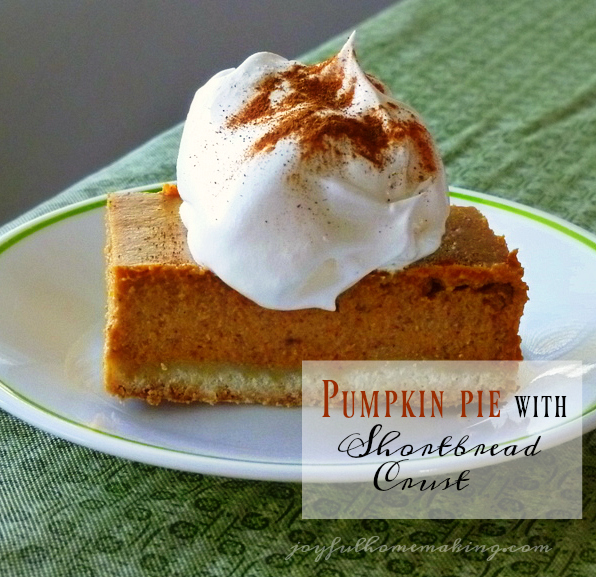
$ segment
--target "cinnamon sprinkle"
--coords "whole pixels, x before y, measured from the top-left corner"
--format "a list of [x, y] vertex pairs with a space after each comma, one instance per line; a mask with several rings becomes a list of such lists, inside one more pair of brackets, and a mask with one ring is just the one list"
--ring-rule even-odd
[[[345, 80], [344, 69], [336, 56], [320, 64], [308, 66], [296, 64], [285, 71], [269, 75], [258, 84], [256, 95], [236, 114], [228, 119], [227, 127], [236, 128], [248, 124], [273, 123], [273, 128], [255, 142], [250, 151], [252, 155], [273, 151], [280, 139], [293, 138], [300, 144], [302, 157], [306, 159], [318, 155], [333, 157], [342, 153], [341, 143], [346, 140], [350, 142], [354, 154], [366, 159], [378, 168], [383, 168], [389, 159], [392, 144], [410, 140], [417, 149], [422, 171], [428, 174], [437, 170], [435, 157], [429, 134], [426, 128], [413, 117], [406, 120], [398, 120], [391, 117], [388, 110], [382, 106], [359, 117], [346, 114], [346, 110], [352, 105], [356, 86], [356, 79]], [[277, 99], [271, 97], [278, 90], [283, 91], [284, 97]], [[374, 79], [373, 85], [381, 92], [382, 84]], [[387, 108], [397, 108], [390, 101]]]

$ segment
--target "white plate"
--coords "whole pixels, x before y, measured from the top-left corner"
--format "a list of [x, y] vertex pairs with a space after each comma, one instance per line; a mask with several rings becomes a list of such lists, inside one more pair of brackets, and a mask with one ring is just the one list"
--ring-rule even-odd
[[[301, 481], [301, 410], [251, 406], [171, 406], [151, 407], [140, 401], [121, 402], [103, 393], [101, 382], [102, 331], [105, 307], [103, 250], [105, 197], [98, 197], [46, 215], [15, 229], [0, 239], [0, 407], [18, 417], [57, 436], [113, 455], [170, 468], [242, 478]], [[525, 359], [573, 359], [592, 363], [596, 358], [596, 237], [560, 219], [521, 205], [470, 191], [452, 189], [452, 203], [478, 206], [497, 233], [505, 235], [510, 246], [519, 248], [519, 257], [526, 270], [525, 278], [531, 289], [521, 328]], [[584, 432], [596, 426], [596, 386], [584, 387]], [[557, 444], [566, 439], [559, 429], [543, 434], [544, 444]], [[447, 457], [438, 461], [446, 472], [454, 466]], [[347, 467], [345, 481], [358, 469]], [[420, 459], [419, 472], [426, 471], [425, 459]], [[457, 467], [464, 466], [459, 456]], [[136, 189], [148, 190], [152, 185]]]

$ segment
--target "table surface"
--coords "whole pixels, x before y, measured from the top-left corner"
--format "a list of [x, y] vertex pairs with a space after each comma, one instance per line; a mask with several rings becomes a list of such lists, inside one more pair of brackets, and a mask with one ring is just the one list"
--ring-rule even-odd
[[[352, 575], [540, 575], [575, 576], [592, 574], [596, 559], [595, 529], [596, 433], [584, 435], [584, 519], [564, 521], [466, 520], [426, 520], [304, 521], [300, 519], [300, 485], [238, 480], [183, 473], [121, 460], [47, 435], [5, 414], [0, 414], [0, 567], [5, 575], [198, 575], [205, 576], [294, 575], [343, 576]], [[441, 149], [451, 184], [515, 200], [559, 216], [596, 233], [596, 5], [588, 0], [505, 0], [497, 4], [486, 0], [406, 0], [358, 27], [358, 54], [363, 67], [388, 83], [398, 98], [411, 104], [424, 116]], [[112, 190], [175, 178], [175, 159], [182, 126], [175, 126], [106, 168], [94, 174], [4, 227], [3, 231], [51, 209]], [[487, 561], [488, 554], [472, 551], [456, 554], [413, 552], [382, 555], [339, 555], [320, 561], [307, 554], [285, 558], [297, 543], [328, 545], [338, 536], [345, 545], [375, 535], [398, 545], [464, 542], [502, 547], [544, 544], [552, 548], [548, 553], [502, 553]], [[304, 56], [304, 61], [317, 61], [335, 52], [344, 40], [344, 34]]]

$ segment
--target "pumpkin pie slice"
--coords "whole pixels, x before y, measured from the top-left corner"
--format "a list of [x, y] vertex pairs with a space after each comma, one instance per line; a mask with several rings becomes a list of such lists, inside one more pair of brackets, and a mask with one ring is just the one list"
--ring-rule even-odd
[[163, 401], [260, 403], [274, 405], [297, 405], [301, 403], [301, 361], [306, 360], [521, 360], [519, 323], [528, 294], [516, 250], [510, 252], [503, 237], [495, 235], [480, 212], [470, 207], [452, 207], [440, 248], [436, 252], [400, 271], [375, 270], [337, 298], [337, 311], [314, 309], [283, 311], [262, 308], [221, 281], [213, 272], [195, 263], [187, 247], [185, 229], [179, 217], [180, 198], [175, 194], [153, 193], [115, 193], [107, 199], [107, 274], [108, 298], [104, 366], [106, 391], [123, 398], [138, 397], [156, 405]]

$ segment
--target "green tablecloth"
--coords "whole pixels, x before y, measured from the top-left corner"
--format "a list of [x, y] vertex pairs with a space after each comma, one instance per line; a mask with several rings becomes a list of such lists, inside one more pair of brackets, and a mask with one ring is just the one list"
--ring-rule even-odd
[[[304, 521], [300, 520], [300, 485], [236, 480], [176, 472], [114, 458], [44, 434], [6, 414], [0, 414], [0, 574], [12, 576], [61, 575], [65, 576], [186, 575], [200, 576], [313, 575], [324, 577], [356, 575], [477, 576], [540, 575], [576, 576], [593, 574], [596, 563], [596, 500], [596, 434], [584, 436], [584, 521]], [[451, 184], [487, 192], [547, 210], [596, 233], [596, 5], [590, 0], [406, 0], [358, 27], [358, 55], [365, 68], [389, 83], [398, 97], [421, 111], [442, 149]], [[7, 226], [3, 231], [40, 213], [106, 191], [175, 178], [175, 161], [181, 126], [177, 126], [110, 166], [89, 177]], [[374, 535], [391, 544], [450, 544], [459, 538], [462, 544], [512, 546], [545, 544], [553, 548], [549, 553], [499, 553], [489, 562], [485, 552], [440, 553], [338, 554], [317, 562], [313, 553], [286, 557], [295, 543], [329, 545], [337, 536], [347, 545]], [[344, 35], [304, 57], [313, 62], [337, 50]]]

